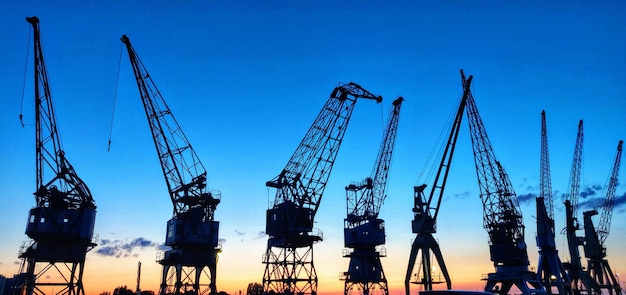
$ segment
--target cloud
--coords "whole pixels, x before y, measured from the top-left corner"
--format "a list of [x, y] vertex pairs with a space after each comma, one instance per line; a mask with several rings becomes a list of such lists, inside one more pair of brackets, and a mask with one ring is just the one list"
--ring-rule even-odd
[[259, 231], [255, 237], [252, 239], [256, 240], [263, 239], [268, 235], [263, 231]]
[[119, 240], [114, 240], [104, 239], [100, 241], [100, 244], [95, 253], [102, 256], [108, 256], [117, 258], [130, 257], [130, 256], [135, 257], [139, 254], [132, 251], [139, 250], [154, 249], [160, 251], [166, 250], [170, 248], [162, 244], [158, 244], [142, 237], [140, 237], [133, 240], [127, 242]]
[[520, 204], [526, 203], [535, 200], [538, 195], [533, 193], [526, 193], [528, 194], [517, 195], [518, 200]]

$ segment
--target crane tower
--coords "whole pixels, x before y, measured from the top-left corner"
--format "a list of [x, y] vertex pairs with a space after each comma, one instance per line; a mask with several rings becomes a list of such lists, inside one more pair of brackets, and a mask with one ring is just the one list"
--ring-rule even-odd
[[[467, 80], [468, 87], [464, 88], [463, 95], [459, 104], [442, 156], [432, 188], [427, 198], [424, 192], [427, 186], [426, 184], [414, 187], [414, 205], [413, 209], [414, 217], [412, 221], [412, 231], [417, 235], [412, 245], [405, 280], [405, 291], [406, 295], [410, 295], [410, 283], [419, 284], [423, 285], [425, 291], [433, 290], [433, 285], [444, 282], [440, 278], [433, 276], [432, 271], [431, 253], [435, 258], [437, 263], [441, 271], [448, 290], [452, 288], [451, 280], [437, 240], [433, 236], [436, 231], [436, 222], [440, 207], [457, 140], [469, 92], [469, 85], [472, 79], [471, 75]], [[411, 281], [412, 274], [413, 270], [416, 265], [416, 260], [421, 267], [415, 275], [415, 279]], [[418, 256], [420, 249], [422, 251], [418, 261]], [[418, 275], [421, 271], [421, 277]]]
[[[558, 255], [558, 250], [556, 249], [554, 225], [554, 217], [553, 202], [549, 156], [547, 131], [545, 111], [541, 112], [541, 146], [540, 169], [540, 194], [536, 199], [537, 221], [537, 232], [536, 241], [539, 251], [539, 258], [537, 272], [537, 277], [546, 290], [547, 294], [571, 294], [571, 283], [568, 275]], [[546, 209], [546, 200], [548, 205]]]
[[524, 226], [518, 200], [508, 176], [501, 164], [496, 158], [469, 87], [470, 83], [461, 71], [462, 84], [467, 95], [467, 104], [466, 109], [468, 118], [477, 176], [483, 208], [483, 224], [489, 235], [489, 245], [490, 255], [495, 267], [495, 273], [489, 273], [484, 291], [506, 295], [514, 284], [524, 295], [545, 293], [535, 274], [528, 269], [529, 263], [526, 244], [524, 240]]
[[367, 178], [360, 184], [351, 184], [346, 187], [347, 217], [344, 221], [344, 242], [346, 247], [351, 248], [344, 252], [344, 257], [350, 258], [348, 271], [340, 278], [345, 281], [344, 295], [355, 294], [369, 295], [375, 293], [389, 295], [387, 282], [380, 259], [386, 254], [383, 248], [379, 252], [376, 247], [385, 244], [385, 233], [384, 220], [378, 218], [380, 209], [386, 197], [385, 193], [387, 180], [393, 153], [398, 125], [401, 106], [404, 99], [400, 96], [392, 104], [389, 119], [375, 164], [372, 176]]
[[615, 192], [618, 182], [618, 178], [621, 159], [623, 141], [619, 140], [617, 151], [614, 163], [607, 188], [607, 193], [601, 208], [600, 222], [597, 228], [594, 227], [591, 217], [598, 214], [598, 210], [594, 209], [583, 213], [584, 222], [585, 238], [584, 249], [585, 255], [588, 260], [588, 270], [591, 276], [597, 283], [601, 289], [607, 290], [608, 294], [622, 295], [622, 291], [619, 282], [613, 273], [606, 257], [606, 249], [605, 242], [609, 233], [613, 207], [615, 199]]
[[584, 134], [583, 129], [583, 120], [579, 121], [572, 166], [571, 168], [569, 193], [566, 196], [565, 204], [566, 220], [566, 227], [565, 229], [570, 257], [570, 261], [563, 264], [571, 280], [571, 287], [572, 291], [575, 295], [584, 294], [600, 294], [601, 290], [598, 284], [582, 266], [579, 248], [584, 242], [584, 238], [576, 236], [576, 231], [580, 229], [580, 225], [576, 216], [580, 186], [580, 176], [582, 167]]
[[95, 247], [94, 234], [96, 207], [90, 191], [68, 160], [60, 142], [40, 37], [39, 20], [36, 16], [25, 18], [34, 28], [34, 83], [36, 134], [36, 189], [35, 193], [36, 205], [30, 211], [25, 232], [31, 240], [30, 245], [21, 251], [22, 265], [20, 272], [25, 275], [25, 284], [22, 294], [31, 295], [35, 294], [40, 295], [45, 294], [44, 287], [61, 287], [54, 292], [59, 295], [84, 295], [83, 275], [86, 253]]
[[156, 261], [163, 266], [159, 295], [174, 294], [217, 294], [216, 281], [217, 254], [221, 252], [218, 238], [219, 222], [214, 219], [215, 210], [220, 201], [221, 193], [207, 189], [207, 173], [204, 167], [135, 51], [126, 35], [122, 35], [121, 40], [126, 46], [157, 152], [173, 206], [173, 217], [167, 223], [165, 245], [171, 248], [160, 254]]
[[358, 98], [372, 99], [381, 102], [383, 97], [373, 95], [357, 84], [351, 82], [335, 88], [310, 128], [283, 170], [273, 179], [267, 182], [266, 186], [277, 189], [273, 205], [266, 211], [266, 232], [269, 236], [266, 253], [262, 256], [265, 267], [263, 282], [263, 293], [317, 295], [317, 276], [313, 262], [313, 244], [322, 240], [321, 232], [313, 230], [314, 218], [319, 206], [323, 193], [356, 102]]

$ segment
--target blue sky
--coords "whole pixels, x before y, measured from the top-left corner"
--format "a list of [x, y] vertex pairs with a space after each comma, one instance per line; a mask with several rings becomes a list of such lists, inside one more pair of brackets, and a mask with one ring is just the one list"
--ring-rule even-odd
[[[342, 292], [338, 274], [347, 269], [347, 259], [341, 257], [346, 206], [344, 186], [370, 174], [390, 104], [398, 95], [405, 98], [382, 217], [386, 220], [388, 257], [382, 262], [392, 288], [401, 288], [411, 243], [412, 186], [433, 181], [419, 175], [462, 94], [459, 69], [474, 77], [472, 90], [497, 157], [503, 163], [521, 200], [531, 265], [536, 265], [534, 194], [538, 194], [540, 122], [541, 109], [547, 113], [557, 228], [564, 226], [561, 194], [566, 193], [578, 120], [585, 120], [583, 190], [595, 193], [580, 199], [580, 206], [601, 194], [608, 178], [618, 140], [626, 138], [626, 21], [623, 17], [626, 3], [611, 0], [600, 4], [576, 1], [566, 3], [527, 1], [503, 4], [486, 1], [326, 1], [304, 2], [272, 1], [4, 1], [0, 1], [0, 93], [1, 169], [5, 192], [0, 201], [0, 273], [8, 277], [17, 271], [17, 252], [23, 240], [27, 212], [34, 204], [35, 179], [32, 80], [32, 60], [25, 64], [30, 27], [24, 17], [36, 15], [40, 18], [43, 47], [63, 146], [71, 163], [90, 188], [98, 207], [96, 229], [101, 245], [88, 254], [85, 288], [90, 295], [124, 284], [133, 285], [136, 262], [141, 259], [147, 289], [155, 289], [161, 267], [154, 262], [156, 250], [163, 241], [166, 221], [171, 217], [172, 209], [128, 60], [119, 38], [126, 33], [207, 169], [209, 186], [223, 193], [216, 213], [224, 248], [218, 267], [218, 288], [232, 293], [263, 277], [265, 210], [275, 194], [264, 185], [280, 172], [335, 86], [353, 81], [385, 99], [380, 103], [358, 101], [316, 219], [325, 239], [315, 250], [321, 292]], [[489, 258], [467, 125], [463, 124], [436, 233], [454, 280], [481, 285], [480, 275], [493, 270]], [[626, 272], [626, 229], [624, 172], [622, 173], [607, 251], [615, 272]], [[100, 283], [97, 274], [114, 273], [112, 282]], [[563, 235], [557, 237], [560, 253], [566, 253]], [[115, 103], [111, 150], [107, 151]], [[18, 118], [21, 111], [27, 127], [22, 128]]]

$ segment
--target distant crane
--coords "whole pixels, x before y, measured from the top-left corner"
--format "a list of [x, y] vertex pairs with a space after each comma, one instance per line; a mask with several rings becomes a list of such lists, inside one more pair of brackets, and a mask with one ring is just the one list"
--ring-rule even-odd
[[623, 141], [621, 139], [618, 144], [617, 151], [609, 182], [605, 199], [601, 209], [600, 222], [596, 230], [594, 227], [591, 217], [599, 213], [594, 209], [583, 213], [585, 234], [584, 242], [585, 255], [588, 259], [588, 270], [592, 278], [597, 282], [601, 289], [605, 289], [610, 294], [622, 295], [622, 291], [620, 286], [620, 282], [616, 279], [606, 258], [606, 249], [605, 242], [609, 233], [613, 207], [615, 198], [615, 192], [618, 182], [618, 178], [621, 159]]
[[469, 96], [469, 85], [472, 79], [471, 75], [467, 80], [468, 87], [464, 87], [463, 95], [458, 107], [454, 121], [451, 127], [449, 136], [429, 195], [427, 199], [424, 191], [427, 186], [426, 184], [414, 187], [414, 200], [412, 228], [413, 233], [417, 234], [412, 246], [405, 278], [405, 289], [406, 295], [410, 295], [410, 286], [412, 273], [416, 264], [417, 256], [420, 250], [422, 251], [420, 262], [421, 267], [422, 279], [416, 274], [416, 279], [412, 283], [424, 285], [424, 290], [433, 290], [433, 284], [442, 283], [441, 279], [435, 278], [432, 273], [431, 252], [436, 259], [442, 274], [448, 290], [452, 288], [451, 280], [438, 243], [433, 236], [436, 231], [436, 222], [440, 207], [457, 140], [468, 96]]
[[[570, 279], [558, 255], [558, 250], [556, 249], [554, 225], [554, 216], [549, 154], [545, 111], [541, 112], [541, 147], [540, 170], [540, 194], [536, 199], [537, 221], [537, 233], [536, 240], [539, 251], [539, 259], [537, 271], [537, 278], [542, 284], [548, 294], [572, 294]], [[546, 208], [546, 200], [548, 204], [548, 208]], [[553, 292], [553, 287], [556, 288]]]
[[384, 220], [378, 218], [379, 212], [386, 197], [385, 193], [388, 175], [391, 163], [398, 125], [401, 106], [404, 99], [400, 96], [392, 104], [388, 122], [376, 160], [372, 176], [367, 178], [360, 184], [351, 184], [346, 187], [347, 217], [344, 221], [344, 244], [352, 250], [345, 251], [343, 256], [350, 258], [348, 271], [343, 274], [342, 278], [345, 282], [344, 295], [353, 294], [361, 294], [368, 295], [377, 291], [382, 294], [389, 295], [387, 279], [384, 273], [380, 259], [385, 255], [385, 250], [377, 251], [376, 247], [385, 244], [385, 233]]
[[[213, 295], [217, 294], [216, 281], [217, 254], [221, 252], [218, 236], [219, 222], [214, 220], [215, 210], [221, 199], [221, 193], [207, 189], [207, 172], [170, 110], [131, 44], [128, 36], [124, 35], [120, 39], [126, 46], [157, 152], [173, 206], [173, 218], [167, 222], [165, 245], [172, 248], [157, 258], [157, 262], [163, 266], [159, 295], [182, 294], [204, 295], [208, 292]], [[202, 279], [208, 279], [208, 286]]]
[[529, 263], [526, 244], [524, 240], [524, 226], [518, 200], [509, 178], [501, 164], [496, 158], [469, 87], [470, 83], [461, 71], [463, 88], [467, 95], [467, 112], [477, 174], [484, 215], [483, 224], [489, 235], [490, 243], [490, 253], [496, 272], [488, 274], [485, 292], [491, 292], [506, 295], [514, 284], [524, 295], [545, 293], [535, 274], [528, 269]]
[[583, 157], [583, 142], [584, 138], [583, 125], [583, 120], [579, 121], [570, 179], [570, 190], [566, 197], [565, 203], [566, 219], [566, 227], [565, 229], [570, 257], [569, 263], [563, 263], [571, 280], [571, 287], [572, 291], [575, 295], [586, 294], [601, 294], [600, 288], [587, 271], [583, 270], [580, 255], [579, 248], [584, 242], [583, 238], [576, 235], [576, 232], [579, 228], [579, 223], [576, 214], [580, 189], [580, 179]]
[[353, 82], [336, 87], [284, 169], [273, 179], [267, 182], [266, 186], [276, 189], [276, 195], [272, 208], [267, 210], [266, 232], [269, 236], [266, 253], [262, 256], [265, 267], [263, 282], [263, 292], [279, 294], [307, 294], [316, 295], [318, 279], [313, 262], [313, 244], [322, 240], [321, 231], [313, 232], [314, 218], [320, 204], [322, 196], [357, 99], [360, 98], [371, 99], [381, 102], [383, 97], [374, 95]]
[[65, 155], [60, 143], [40, 38], [39, 19], [36, 16], [25, 18], [34, 28], [34, 84], [36, 132], [36, 193], [35, 191], [36, 206], [30, 210], [25, 233], [32, 239], [30, 245], [21, 251], [20, 256], [23, 260], [20, 273], [25, 274], [25, 295], [46, 294], [40, 287], [61, 287], [54, 294], [84, 295], [83, 275], [86, 253], [97, 246], [93, 239], [96, 213], [96, 206], [90, 191], [84, 182], [78, 176]]

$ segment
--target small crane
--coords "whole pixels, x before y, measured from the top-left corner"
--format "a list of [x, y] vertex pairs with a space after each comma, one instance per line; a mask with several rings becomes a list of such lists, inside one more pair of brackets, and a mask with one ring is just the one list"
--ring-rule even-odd
[[580, 228], [576, 213], [578, 205], [578, 198], [580, 190], [580, 176], [582, 168], [584, 132], [583, 131], [583, 120], [579, 121], [571, 172], [570, 175], [570, 189], [565, 201], [566, 222], [566, 226], [565, 230], [570, 258], [569, 263], [563, 263], [566, 270], [571, 280], [571, 286], [572, 292], [576, 295], [584, 293], [589, 294], [601, 294], [600, 286], [593, 279], [588, 272], [582, 268], [580, 253], [579, 248], [584, 242], [583, 237], [576, 236], [576, 231]]
[[601, 288], [607, 290], [608, 294], [622, 295], [622, 291], [619, 282], [613, 273], [606, 257], [606, 249], [605, 242], [609, 233], [613, 207], [615, 199], [615, 192], [618, 182], [618, 178], [621, 159], [623, 141], [621, 139], [618, 144], [617, 151], [609, 181], [605, 198], [601, 209], [600, 222], [597, 228], [594, 227], [591, 217], [599, 213], [597, 209], [583, 212], [585, 236], [584, 250], [586, 258], [588, 258], [588, 271], [590, 275]]
[[96, 206], [90, 190], [76, 172], [66, 157], [60, 142], [40, 37], [39, 18], [37, 16], [25, 18], [34, 28], [34, 72], [36, 136], [36, 193], [35, 191], [36, 206], [30, 210], [25, 233], [32, 239], [30, 245], [21, 251], [20, 256], [23, 260], [20, 273], [25, 275], [25, 285], [22, 294], [30, 295], [37, 294], [45, 294], [41, 287], [57, 286], [62, 288], [54, 294], [84, 295], [83, 275], [86, 253], [97, 245], [93, 240], [96, 211]]
[[[221, 194], [216, 191], [210, 191], [207, 187], [207, 173], [204, 167], [135, 51], [126, 35], [122, 35], [121, 40], [126, 46], [157, 152], [173, 206], [173, 217], [167, 223], [165, 245], [172, 248], [161, 254], [157, 262], [163, 266], [159, 295], [182, 294], [202, 295], [208, 292], [212, 295], [217, 294], [216, 281], [217, 254], [221, 252], [218, 235], [219, 222], [214, 219], [215, 210], [221, 199]], [[202, 283], [203, 275], [208, 276], [209, 284]]]
[[381, 207], [386, 197], [385, 192], [398, 126], [400, 111], [403, 99], [399, 97], [392, 104], [388, 122], [371, 177], [367, 177], [361, 184], [351, 184], [346, 187], [347, 217], [344, 221], [344, 244], [353, 251], [344, 251], [344, 257], [350, 258], [349, 269], [341, 278], [345, 280], [344, 295], [353, 294], [360, 294], [369, 295], [370, 291], [379, 290], [382, 294], [389, 295], [387, 282], [380, 259], [384, 255], [384, 251], [377, 251], [376, 247], [385, 244], [385, 233], [384, 220], [378, 218]]
[[266, 182], [266, 186], [277, 189], [273, 205], [266, 211], [266, 232], [269, 236], [266, 253], [262, 256], [265, 267], [263, 282], [263, 293], [288, 294], [307, 294], [316, 295], [318, 279], [313, 262], [313, 244], [322, 240], [321, 232], [313, 230], [314, 217], [319, 207], [321, 199], [356, 102], [358, 98], [371, 99], [381, 102], [383, 97], [374, 95], [357, 84], [353, 82], [336, 87], [285, 167], [274, 179]]
[[[541, 112], [541, 146], [540, 169], [540, 195], [536, 198], [537, 224], [537, 232], [536, 241], [539, 251], [539, 258], [537, 272], [537, 278], [542, 284], [548, 294], [570, 295], [572, 292], [570, 279], [558, 255], [558, 250], [556, 249], [554, 225], [554, 214], [550, 167], [547, 132], [545, 111]], [[557, 289], [553, 291], [553, 286]], [[548, 204], [546, 209], [546, 200]]]
[[475, 163], [481, 199], [483, 204], [483, 224], [489, 235], [489, 250], [496, 272], [488, 274], [485, 292], [489, 292], [506, 295], [514, 284], [524, 295], [545, 293], [535, 274], [528, 269], [529, 263], [526, 244], [524, 240], [524, 226], [518, 200], [508, 176], [501, 164], [496, 158], [469, 87], [470, 83], [462, 73], [462, 84], [467, 95], [467, 104], [466, 109], [468, 118]]
[[[431, 251], [436, 259], [445, 281], [448, 291], [452, 288], [451, 280], [437, 240], [433, 236], [436, 231], [436, 222], [443, 196], [460, 128], [469, 92], [469, 85], [473, 77], [469, 76], [467, 80], [468, 87], [464, 87], [463, 95], [459, 104], [437, 172], [432, 188], [427, 199], [424, 191], [427, 186], [426, 184], [414, 187], [414, 200], [412, 228], [413, 233], [417, 234], [412, 246], [405, 278], [405, 291], [406, 295], [410, 295], [410, 287], [412, 272], [416, 264], [417, 256], [420, 250], [422, 251], [420, 262], [422, 276], [421, 280], [416, 274], [416, 279], [412, 283], [424, 285], [424, 290], [433, 290], [433, 285], [442, 282], [434, 277], [431, 270], [432, 265], [431, 258]], [[464, 74], [461, 70], [461, 74], [464, 80], [465, 78]]]

